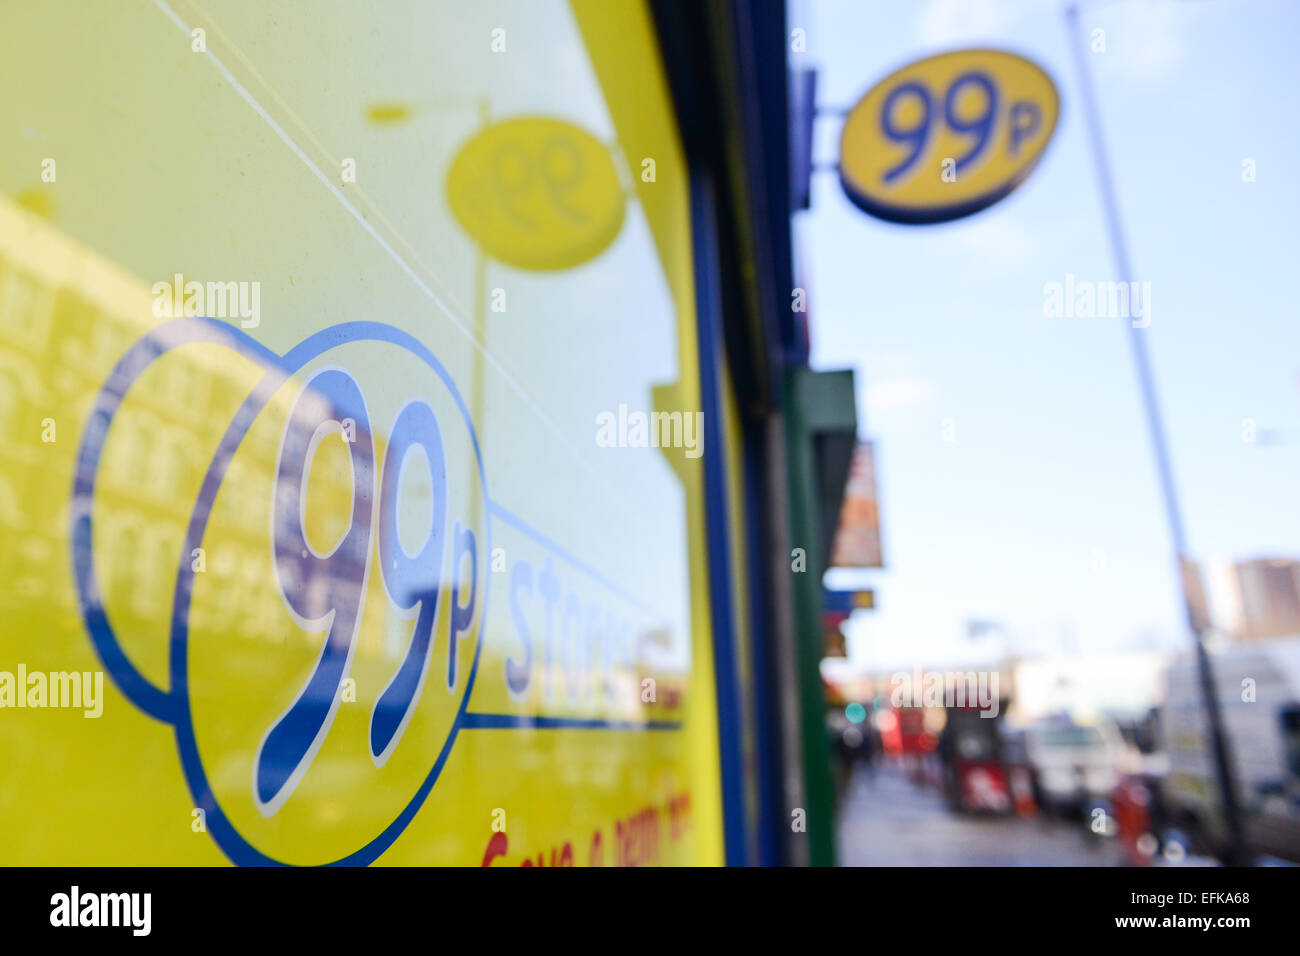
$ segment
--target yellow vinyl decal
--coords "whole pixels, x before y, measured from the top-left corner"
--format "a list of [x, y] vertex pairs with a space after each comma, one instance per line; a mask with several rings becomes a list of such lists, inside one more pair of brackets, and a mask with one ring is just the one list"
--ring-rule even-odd
[[517, 267], [542, 270], [573, 268], [600, 253], [614, 238], [623, 224], [625, 199], [618, 172], [606, 147], [576, 125], [547, 117], [521, 117], [497, 123], [481, 131], [458, 152], [447, 177], [447, 200], [458, 221], [494, 258]]
[[[287, 864], [630, 865], [722, 863], [721, 814], [701, 459], [687, 441], [597, 440], [605, 416], [692, 423], [701, 410], [686, 167], [649, 14], [642, 3], [541, 2], [486, 9], [454, 2], [387, 4], [383, 17], [349, 4], [267, 7], [256, 0], [95, 5], [54, 0], [0, 9], [0, 29], [26, 40], [0, 66], [6, 88], [27, 91], [0, 104], [0, 395], [0, 759], [20, 783], [0, 793], [1, 862], [12, 864]], [[624, 183], [645, 156], [656, 160], [656, 181]]]

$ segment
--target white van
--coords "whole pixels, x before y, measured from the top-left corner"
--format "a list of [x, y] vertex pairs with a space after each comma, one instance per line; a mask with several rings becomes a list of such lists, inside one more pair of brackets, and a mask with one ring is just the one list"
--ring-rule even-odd
[[[1248, 842], [1252, 852], [1300, 862], [1300, 636], [1236, 646], [1210, 657]], [[1165, 804], [1173, 822], [1192, 831], [1213, 851], [1221, 850], [1226, 836], [1195, 659], [1190, 655], [1172, 664], [1168, 673], [1167, 702], [1161, 713], [1162, 738], [1169, 757], [1169, 772], [1164, 785]]]

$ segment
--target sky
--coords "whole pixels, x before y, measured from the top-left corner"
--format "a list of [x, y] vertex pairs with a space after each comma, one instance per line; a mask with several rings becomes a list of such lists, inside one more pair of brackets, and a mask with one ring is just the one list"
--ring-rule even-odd
[[[1044, 285], [1067, 280], [1117, 281], [1103, 220], [1062, 0], [791, 0], [790, 27], [806, 30], [807, 53], [791, 53], [792, 66], [818, 69], [818, 118], [811, 209], [795, 215], [796, 258], [809, 294], [813, 367], [857, 369], [859, 434], [874, 440], [886, 569], [832, 572], [830, 584], [873, 587], [878, 610], [858, 613], [846, 627], [852, 664], [875, 670], [990, 662], [1009, 650], [1021, 656], [1180, 649], [1188, 646], [1169, 537], [1138, 392], [1125, 319], [1045, 317]], [[1151, 284], [1150, 352], [1192, 556], [1203, 562], [1300, 554], [1300, 332], [1294, 291], [1300, 247], [1294, 220], [1300, 201], [1294, 162], [1300, 151], [1295, 92], [1300, 85], [1300, 5], [1292, 0], [1117, 0], [1080, 4], [1081, 33], [1105, 30], [1106, 51], [1088, 53], [1135, 280]], [[847, 201], [834, 170], [842, 111], [893, 70], [934, 52], [989, 45], [1028, 56], [1053, 76], [1061, 96], [1060, 124], [1040, 164], [1016, 192], [982, 213], [945, 225], [900, 226], [873, 219]], [[972, 641], [965, 625], [973, 619], [999, 622], [1002, 633]], [[1245, 159], [1254, 160], [1256, 181], [1242, 181]], [[1246, 419], [1255, 422], [1256, 442], [1242, 441]]]

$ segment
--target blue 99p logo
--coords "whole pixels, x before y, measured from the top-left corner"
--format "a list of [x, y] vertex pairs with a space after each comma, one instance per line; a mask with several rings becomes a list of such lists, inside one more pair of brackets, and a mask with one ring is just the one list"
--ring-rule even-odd
[[[97, 398], [83, 435], [71, 508], [73, 566], [86, 625], [97, 650], [121, 691], [146, 713], [173, 726], [184, 777], [214, 839], [235, 863], [370, 863], [388, 848], [421, 809], [450, 754], [478, 671], [488, 587], [488, 500], [481, 456], [470, 412], [444, 367], [420, 341], [392, 325], [351, 322], [318, 332], [281, 357], [225, 323], [188, 317], [167, 323], [137, 342], [118, 363]], [[168, 684], [149, 679], [128, 651], [151, 636], [118, 634], [112, 624], [115, 595], [103, 592], [95, 561], [97, 484], [106, 447], [117, 439], [112, 424], [129, 404], [133, 387], [156, 361], [232, 351], [224, 379], [254, 382], [224, 429], [199, 483], [190, 518], [181, 536], [168, 632]]]

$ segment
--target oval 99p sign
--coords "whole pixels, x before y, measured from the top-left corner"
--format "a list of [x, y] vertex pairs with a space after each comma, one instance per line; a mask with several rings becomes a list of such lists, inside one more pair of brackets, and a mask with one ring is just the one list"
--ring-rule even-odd
[[1059, 101], [1055, 85], [1045, 71], [1027, 59], [1002, 51], [980, 49], [951, 52], [923, 59], [893, 73], [870, 90], [847, 114], [841, 136], [840, 171], [844, 191], [855, 204], [877, 218], [904, 223], [932, 223], [960, 218], [986, 208], [1010, 193], [1032, 170], [1044, 152], [1058, 121]]
[[575, 267], [602, 252], [619, 233], [624, 218], [626, 195], [609, 148], [579, 126], [557, 119], [537, 115], [505, 120], [483, 128], [462, 147], [453, 160], [446, 179], [447, 198], [455, 218], [488, 255], [508, 265], [531, 270], [559, 270]]

